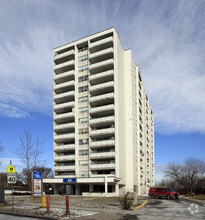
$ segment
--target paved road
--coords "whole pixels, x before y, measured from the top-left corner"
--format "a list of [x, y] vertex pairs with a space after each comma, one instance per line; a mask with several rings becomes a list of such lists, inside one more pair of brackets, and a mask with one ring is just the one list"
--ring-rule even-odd
[[205, 207], [201, 205], [187, 201], [181, 200], [177, 200], [155, 199], [150, 199], [148, 205], [136, 211], [120, 211], [112, 210], [101, 212], [98, 214], [92, 216], [81, 218], [82, 220], [86, 219], [87, 220], [114, 220], [118, 219], [127, 220], [182, 220], [194, 220], [205, 219]]
[[19, 216], [10, 215], [0, 214], [0, 220], [36, 220], [36, 218], [31, 218]]
[[189, 220], [201, 219], [205, 219], [205, 207], [199, 204], [194, 203], [189, 201], [180, 200], [176, 200], [156, 199], [151, 199], [146, 207], [136, 211], [136, 219], [142, 220], [140, 219], [147, 220], [175, 220], [177, 219], [184, 220], [191, 219]]

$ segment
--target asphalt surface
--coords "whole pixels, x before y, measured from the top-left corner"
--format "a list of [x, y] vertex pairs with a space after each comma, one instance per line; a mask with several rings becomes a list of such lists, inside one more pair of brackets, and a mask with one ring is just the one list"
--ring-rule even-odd
[[0, 214], [0, 220], [37, 220], [37, 218], [35, 218], [25, 217], [12, 215]]
[[[115, 220], [119, 219], [124, 220], [178, 220], [176, 219], [183, 220], [197, 220], [201, 219], [205, 220], [205, 204], [196, 203], [192, 201], [180, 199], [180, 200], [155, 199], [149, 199], [149, 203], [141, 209], [134, 211], [130, 210], [124, 211], [126, 210], [107, 209], [103, 209], [95, 208], [85, 209], [88, 210], [98, 212], [97, 214], [91, 216], [87, 216], [78, 218], [67, 218], [72, 219], [78, 220], [76, 219], [87, 220]], [[20, 220], [35, 219], [27, 217], [26, 218], [0, 214], [0, 220], [6, 219], [17, 220], [22, 219]]]
[[136, 219], [151, 220], [170, 220], [174, 219], [173, 220], [177, 219], [184, 220], [191, 219], [189, 220], [201, 219], [205, 219], [205, 208], [202, 204], [198, 204], [191, 201], [181, 200], [177, 200], [157, 199], [150, 199], [148, 205], [140, 210], [136, 211]]
[[157, 199], [149, 199], [149, 203], [144, 207], [138, 210], [134, 211], [121, 211], [111, 210], [102, 212], [101, 210], [98, 214], [91, 216], [82, 218], [80, 219], [93, 220], [114, 220], [118, 219], [127, 220], [178, 220], [176, 219], [183, 220], [194, 220], [205, 219], [205, 208], [203, 205], [195, 203], [191, 201], [181, 200], [177, 200]]

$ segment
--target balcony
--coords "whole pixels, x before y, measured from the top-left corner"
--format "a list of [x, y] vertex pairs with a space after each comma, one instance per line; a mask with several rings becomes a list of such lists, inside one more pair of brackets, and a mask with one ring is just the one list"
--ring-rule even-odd
[[70, 50], [66, 52], [62, 53], [58, 55], [55, 55], [54, 59], [55, 61], [59, 59], [61, 59], [68, 56], [73, 55], [74, 55], [74, 51], [75, 52], [73, 48], [72, 50]]
[[101, 57], [109, 54], [114, 52], [114, 49], [113, 48], [109, 48], [104, 50], [103, 50], [90, 54], [89, 58], [90, 60], [94, 59], [98, 59], [96, 58]]
[[110, 117], [105, 117], [94, 119], [90, 119], [90, 125], [103, 124], [101, 125], [114, 122], [115, 118], [114, 116], [108, 116]]
[[71, 102], [59, 104], [54, 105], [54, 111], [59, 112], [61, 112], [59, 110], [63, 109], [70, 108], [74, 107], [75, 103], [76, 102], [72, 101]]
[[[68, 171], [75, 170], [75, 166], [54, 166], [54, 171]], [[67, 176], [68, 176], [68, 175], [67, 174]]]
[[66, 123], [64, 124], [54, 125], [54, 130], [55, 132], [59, 131], [63, 131], [68, 129], [73, 128], [75, 127], [75, 123]]
[[54, 97], [54, 101], [57, 103], [64, 103], [69, 101], [73, 101], [74, 99], [75, 92], [73, 91], [69, 91], [71, 92], [66, 92], [59, 94], [55, 94]]
[[111, 105], [107, 105], [98, 107], [90, 108], [90, 112], [89, 110], [90, 114], [96, 114], [101, 112], [112, 111], [114, 110], [114, 104], [109, 104]]
[[115, 140], [104, 140], [102, 141], [93, 141], [90, 143], [90, 147], [92, 148], [105, 147], [114, 146], [115, 144]]
[[113, 37], [111, 36], [109, 37], [108, 37], [104, 39], [91, 43], [89, 47], [91, 48], [101, 45], [105, 44], [109, 42], [112, 42], [113, 41]]
[[54, 151], [57, 152], [62, 152], [71, 150], [75, 150], [75, 144], [67, 144], [65, 145], [58, 145], [54, 146]]
[[115, 169], [115, 163], [110, 163], [106, 164], [91, 164], [90, 166], [90, 170], [101, 170], [104, 169], [102, 170], [109, 169]]
[[56, 93], [60, 93], [67, 92], [71, 90], [74, 90], [75, 81], [74, 80], [70, 80], [72, 81], [62, 83], [55, 85], [54, 86], [54, 90]]
[[103, 90], [105, 94], [106, 93], [110, 92], [109, 89], [111, 86], [112, 88], [111, 92], [112, 91], [114, 91], [114, 82], [112, 81], [110, 82], [108, 82], [96, 85], [90, 87], [90, 93], [92, 94], [97, 93], [98, 90]]
[[54, 121], [56, 122], [60, 122], [65, 121], [63, 122], [68, 121], [74, 121], [74, 112], [68, 112], [70, 113], [66, 113], [55, 115], [54, 116]]
[[115, 130], [114, 128], [105, 128], [107, 129], [103, 129], [91, 130], [90, 133], [91, 138], [92, 137], [97, 137], [95, 138], [100, 137], [107, 136], [107, 134], [114, 134]]
[[75, 155], [64, 155], [62, 156], [54, 156], [54, 161], [57, 161], [55, 162], [60, 161], [66, 161], [75, 160]]
[[114, 80], [114, 72], [113, 70], [109, 70], [107, 71], [106, 71], [94, 74], [95, 75], [90, 75], [89, 79], [91, 84], [97, 84], [105, 82], [112, 81]]
[[108, 158], [114, 158], [115, 156], [115, 152], [113, 151], [114, 152], [110, 152], [96, 153], [90, 153], [90, 158], [93, 159], [98, 159], [101, 158], [99, 159]]
[[54, 70], [56, 74], [62, 73], [70, 70], [74, 69], [74, 67], [75, 61], [73, 60], [65, 62], [64, 63], [58, 64], [54, 66]]
[[75, 72], [76, 71], [73, 70], [69, 71], [55, 75], [54, 76], [54, 80], [56, 84], [62, 83], [68, 81], [74, 80], [74, 76]]
[[60, 142], [65, 141], [69, 139], [74, 139], [75, 137], [75, 133], [67, 133], [69, 134], [64, 134], [54, 135], [54, 141], [56, 142]]
[[99, 68], [99, 72], [101, 67], [102, 70], [104, 66], [106, 71], [106, 66], [109, 67], [109, 66], [113, 66], [114, 64], [114, 59], [112, 58], [110, 59], [96, 63], [92, 64], [89, 65], [89, 70], [92, 72], [93, 69], [95, 69]]
[[114, 93], [112, 92], [110, 93], [109, 93], [101, 95], [90, 97], [90, 100], [89, 100], [92, 107], [97, 107], [98, 105], [102, 106], [103, 105], [114, 104]]

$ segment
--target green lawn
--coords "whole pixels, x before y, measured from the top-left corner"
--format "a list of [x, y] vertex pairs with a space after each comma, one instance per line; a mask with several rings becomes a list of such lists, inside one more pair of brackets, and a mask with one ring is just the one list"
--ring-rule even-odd
[[196, 195], [192, 198], [196, 199], [205, 200], [205, 195]]

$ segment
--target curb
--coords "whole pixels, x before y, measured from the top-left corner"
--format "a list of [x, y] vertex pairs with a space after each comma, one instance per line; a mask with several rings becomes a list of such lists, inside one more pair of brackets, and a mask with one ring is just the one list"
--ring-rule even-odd
[[139, 206], [138, 206], [134, 208], [133, 207], [133, 211], [135, 211], [145, 206], [148, 202], [148, 200], [146, 200], [146, 201]]

